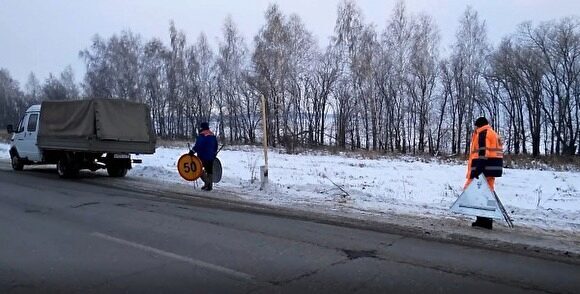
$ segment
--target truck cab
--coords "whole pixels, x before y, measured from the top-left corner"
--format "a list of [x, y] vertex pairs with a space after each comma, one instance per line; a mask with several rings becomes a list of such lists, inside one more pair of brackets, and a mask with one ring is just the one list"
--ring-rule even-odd
[[41, 105], [34, 105], [29, 107], [24, 115], [21, 119], [17, 127], [13, 132], [11, 140], [10, 153], [12, 167], [16, 170], [22, 170], [24, 165], [30, 163], [37, 163], [42, 161], [42, 153], [38, 147], [37, 142], [38, 130]]

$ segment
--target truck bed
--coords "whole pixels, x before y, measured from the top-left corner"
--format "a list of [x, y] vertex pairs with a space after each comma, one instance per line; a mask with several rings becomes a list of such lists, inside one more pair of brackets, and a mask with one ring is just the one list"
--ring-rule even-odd
[[38, 140], [38, 147], [42, 149], [90, 152], [151, 154], [155, 152], [156, 138], [151, 122], [149, 108], [145, 104], [113, 99], [90, 99], [92, 100], [69, 101], [46, 101], [42, 103], [39, 126]]

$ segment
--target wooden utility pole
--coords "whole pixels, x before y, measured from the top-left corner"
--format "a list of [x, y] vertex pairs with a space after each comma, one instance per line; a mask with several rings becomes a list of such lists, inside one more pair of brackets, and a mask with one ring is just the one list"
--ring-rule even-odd
[[259, 189], [264, 189], [268, 182], [268, 141], [267, 143], [268, 137], [267, 129], [266, 110], [266, 103], [264, 95], [261, 95], [262, 109], [262, 114], [263, 136], [263, 143], [264, 155], [264, 159], [265, 165], [260, 167], [261, 173], [261, 188]]

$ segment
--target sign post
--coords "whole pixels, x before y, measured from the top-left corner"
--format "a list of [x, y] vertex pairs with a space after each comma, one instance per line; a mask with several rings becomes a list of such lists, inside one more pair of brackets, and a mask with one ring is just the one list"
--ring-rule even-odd
[[264, 161], [265, 162], [264, 166], [260, 166], [261, 180], [261, 190], [265, 188], [268, 182], [268, 144], [267, 140], [268, 136], [267, 130], [266, 111], [266, 103], [264, 95], [261, 95], [262, 113], [263, 136]]

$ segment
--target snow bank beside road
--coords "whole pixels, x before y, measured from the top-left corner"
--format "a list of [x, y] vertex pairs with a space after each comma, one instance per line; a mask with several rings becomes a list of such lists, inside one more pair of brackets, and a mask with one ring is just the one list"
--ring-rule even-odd
[[[284, 206], [301, 205], [313, 205], [334, 208], [339, 202], [341, 207], [367, 212], [393, 212], [404, 214], [439, 217], [457, 217], [447, 210], [456, 199], [464, 184], [466, 167], [462, 165], [443, 164], [436, 162], [423, 162], [410, 158], [356, 159], [338, 155], [292, 155], [275, 152], [269, 152], [269, 171], [270, 185], [267, 191], [259, 191], [259, 166], [263, 164], [262, 149], [250, 147], [241, 147], [235, 150], [222, 150], [219, 155], [224, 168], [222, 182], [216, 185], [216, 190], [223, 189], [240, 194], [247, 200]], [[496, 190], [517, 225], [557, 230], [580, 231], [580, 174], [576, 172], [559, 172], [532, 170], [504, 169], [504, 176], [496, 181]], [[175, 165], [180, 155], [186, 152], [186, 148], [169, 148], [159, 147], [154, 155], [142, 155], [143, 162], [128, 173], [129, 177], [140, 177], [172, 183], [185, 183], [178, 175]], [[8, 145], [0, 143], [0, 158], [8, 158]], [[196, 184], [190, 183], [193, 190]]]
[[[216, 185], [217, 189], [223, 188], [243, 194], [246, 199], [259, 202], [288, 206], [295, 204], [316, 204], [331, 207], [340, 202], [344, 207], [371, 212], [395, 212], [405, 214], [456, 217], [448, 209], [461, 191], [465, 180], [466, 167], [462, 165], [443, 164], [436, 162], [423, 162], [410, 158], [356, 159], [338, 155], [293, 155], [269, 152], [269, 170], [270, 186], [267, 191], [259, 191], [259, 166], [263, 164], [262, 150], [258, 148], [244, 147], [236, 150], [222, 150], [219, 155], [224, 169], [222, 182]], [[532, 170], [504, 169], [505, 176], [496, 180], [496, 190], [517, 225], [572, 231], [580, 230], [580, 175], [576, 172], [560, 172]], [[176, 171], [175, 162], [186, 149], [158, 148], [156, 154], [143, 157], [144, 163], [133, 170], [130, 175], [155, 178], [173, 182], [183, 182]], [[347, 192], [347, 196], [337, 185]]]

